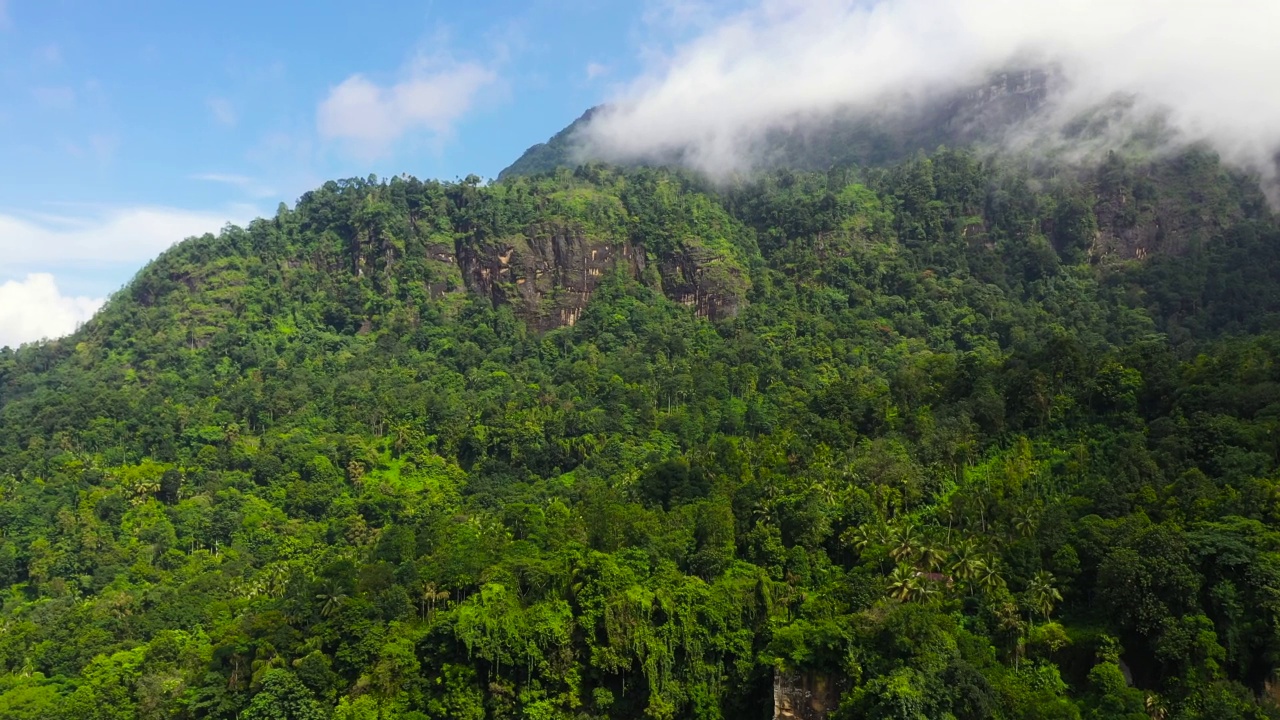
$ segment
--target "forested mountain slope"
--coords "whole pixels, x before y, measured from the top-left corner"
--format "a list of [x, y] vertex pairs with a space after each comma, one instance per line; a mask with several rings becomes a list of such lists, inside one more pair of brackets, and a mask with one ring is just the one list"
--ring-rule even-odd
[[1255, 186], [1198, 150], [1145, 165], [1114, 156], [1095, 170], [1049, 173], [983, 164], [964, 152], [943, 151], [865, 174], [780, 172], [726, 189], [666, 170], [589, 167], [483, 185], [395, 179], [328, 183], [270, 219], [182, 243], [155, 260], [75, 336], [0, 354], [0, 718], [770, 718], [775, 674], [808, 678], [837, 689], [836, 718], [1280, 718], [1268, 695], [1280, 655], [1280, 292], [1280, 232]]

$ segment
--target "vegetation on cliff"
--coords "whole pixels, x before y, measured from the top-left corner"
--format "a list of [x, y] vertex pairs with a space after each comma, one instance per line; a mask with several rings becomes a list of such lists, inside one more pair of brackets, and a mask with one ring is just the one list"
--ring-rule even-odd
[[1199, 151], [1144, 166], [1113, 157], [1096, 171], [1028, 174], [946, 150], [887, 169], [809, 174], [784, 171], [718, 190], [680, 172], [591, 166], [491, 184], [358, 180], [327, 184], [271, 218], [182, 243], [153, 262], [86, 327], [67, 339], [0, 352], [0, 718], [768, 718], [775, 669], [830, 676], [843, 690], [839, 718], [1278, 718], [1266, 692], [1280, 657], [1280, 235], [1256, 188]]

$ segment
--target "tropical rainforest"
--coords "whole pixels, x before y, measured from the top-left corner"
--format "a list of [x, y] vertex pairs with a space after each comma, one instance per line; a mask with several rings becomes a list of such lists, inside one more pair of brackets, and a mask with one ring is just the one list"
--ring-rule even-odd
[[0, 719], [224, 719], [773, 718], [777, 683], [828, 687], [831, 718], [1280, 719], [1280, 231], [1258, 184], [1199, 148], [1148, 158], [1111, 154], [1085, 169], [941, 148], [894, 164], [816, 172], [777, 170], [717, 185], [683, 170], [590, 164], [485, 182], [366, 178], [327, 183], [271, 217], [180, 243], [154, 260], [75, 335], [0, 352]]

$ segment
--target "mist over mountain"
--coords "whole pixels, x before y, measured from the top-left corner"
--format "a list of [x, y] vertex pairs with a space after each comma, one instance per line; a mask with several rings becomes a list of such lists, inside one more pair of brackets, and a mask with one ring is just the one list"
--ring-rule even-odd
[[[921, 100], [874, 110], [846, 107], [808, 116], [799, 116], [761, 131], [743, 151], [751, 156], [733, 171], [743, 177], [755, 171], [785, 168], [808, 171], [890, 164], [943, 145], [987, 149], [1042, 139], [1029, 133], [1031, 120], [1039, 116], [1060, 79], [1048, 70], [1019, 70], [995, 74], [982, 83]], [[625, 164], [682, 166], [701, 171], [695, 142], [630, 156], [619, 156], [592, 140], [596, 125], [616, 111], [610, 106], [596, 106], [544, 143], [532, 147], [500, 174], [499, 178], [547, 171], [591, 161], [611, 161]], [[1090, 128], [1095, 138], [1106, 126]], [[1079, 135], [1086, 129], [1078, 124], [1071, 129]], [[1079, 147], [1091, 138], [1081, 138], [1071, 146]], [[713, 173], [713, 178], [726, 179], [725, 175]]]
[[[721, 178], [751, 170], [789, 165], [813, 170], [849, 162], [880, 162], [944, 144], [984, 143], [989, 149], [1084, 154], [1093, 162], [1108, 151], [1136, 147], [1145, 153], [1169, 151], [1203, 142], [1236, 166], [1274, 179], [1280, 139], [1280, 103], [1266, 88], [1280, 55], [1267, 30], [1280, 22], [1280, 8], [1265, 0], [1236, 0], [1217, 6], [1187, 2], [1104, 1], [896, 0], [867, 4], [833, 0], [806, 2], [771, 0], [726, 15], [720, 23], [660, 56], [640, 78], [617, 89], [612, 98], [552, 141], [560, 165], [584, 161], [676, 163]], [[552, 155], [542, 152], [543, 162], [510, 168], [547, 167]]]

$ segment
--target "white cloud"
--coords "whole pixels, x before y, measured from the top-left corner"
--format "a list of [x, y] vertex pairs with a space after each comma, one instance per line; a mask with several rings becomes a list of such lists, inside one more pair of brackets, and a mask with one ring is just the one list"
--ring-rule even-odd
[[238, 116], [232, 104], [226, 98], [214, 97], [207, 100], [207, 105], [215, 121], [219, 124], [225, 127], [234, 127], [238, 121]]
[[42, 214], [22, 216], [0, 213], [0, 257], [4, 257], [6, 268], [38, 269], [66, 263], [141, 263], [185, 238], [219, 230], [228, 222], [244, 222], [260, 213], [249, 207], [235, 207], [219, 212], [195, 211], [161, 207], [124, 207], [79, 214]]
[[[597, 115], [585, 137], [594, 153], [618, 159], [689, 149], [692, 162], [712, 172], [742, 169], [762, 132], [843, 107], [882, 107], [889, 95], [917, 97], [974, 82], [1018, 59], [1054, 63], [1063, 71], [1068, 89], [1061, 107], [1082, 108], [1119, 93], [1141, 95], [1148, 103], [1169, 109], [1174, 127], [1192, 136], [1209, 138], [1226, 156], [1240, 160], [1265, 157], [1280, 144], [1280, 94], [1274, 91], [1274, 68], [1280, 67], [1280, 43], [1274, 42], [1274, 29], [1280, 26], [1280, 2], [1270, 0], [892, 0], [754, 0], [748, 9], [724, 16], [670, 53], [649, 58], [649, 69], [613, 99], [614, 109]], [[695, 0], [658, 0], [663, 17], [705, 18], [716, 4]]]
[[419, 62], [405, 80], [386, 87], [377, 84], [360, 74], [353, 75], [333, 88], [318, 108], [317, 127], [323, 139], [347, 141], [360, 154], [370, 156], [382, 155], [398, 140], [414, 131], [424, 131], [437, 141], [451, 134], [457, 121], [472, 109], [481, 90], [498, 79], [492, 70], [475, 63], [453, 63], [433, 68]]
[[74, 297], [63, 295], [51, 274], [43, 273], [27, 274], [23, 281], [12, 280], [0, 284], [0, 346], [16, 347], [24, 343], [47, 338], [55, 338], [71, 333], [82, 323], [91, 318], [104, 302], [103, 298]]
[[218, 231], [229, 222], [243, 222], [261, 214], [249, 206], [234, 206], [218, 212], [194, 211], [161, 207], [130, 207], [101, 209], [77, 213], [19, 215], [0, 213], [0, 257], [4, 257], [3, 273], [9, 277], [0, 285], [0, 347], [64, 335], [91, 316], [103, 302], [97, 298], [63, 295], [48, 270], [69, 271], [96, 286], [118, 286], [133, 269], [184, 238]]
[[609, 73], [610, 69], [607, 65], [592, 61], [587, 64], [585, 71], [586, 76], [589, 81], [594, 80]]

